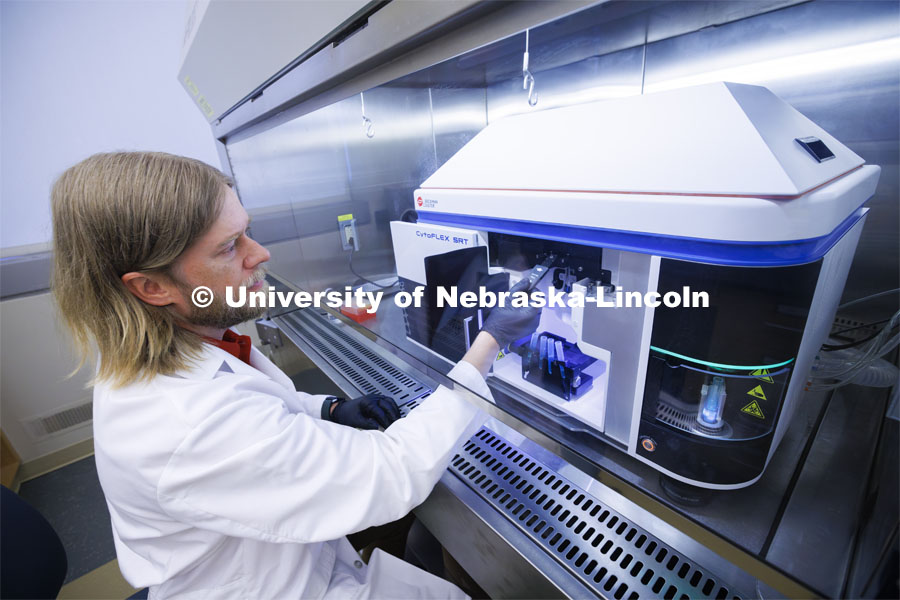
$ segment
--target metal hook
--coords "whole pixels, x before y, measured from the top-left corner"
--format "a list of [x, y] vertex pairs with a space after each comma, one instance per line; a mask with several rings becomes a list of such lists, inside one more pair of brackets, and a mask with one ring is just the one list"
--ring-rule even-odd
[[538, 103], [538, 98], [537, 94], [534, 89], [535, 84], [535, 80], [533, 76], [530, 72], [526, 72], [525, 77], [523, 83], [523, 89], [528, 88], [528, 103], [530, 106], [534, 106]]
[[529, 30], [526, 30], [526, 40], [525, 51], [523, 57], [523, 90], [528, 90], [528, 97], [527, 95], [528, 104], [533, 107], [538, 103], [538, 97], [535, 91], [535, 80], [529, 69]]
[[370, 139], [374, 137], [374, 124], [371, 119], [366, 116], [365, 111], [364, 96], [362, 92], [360, 94], [361, 102], [362, 116], [364, 131], [365, 135]]

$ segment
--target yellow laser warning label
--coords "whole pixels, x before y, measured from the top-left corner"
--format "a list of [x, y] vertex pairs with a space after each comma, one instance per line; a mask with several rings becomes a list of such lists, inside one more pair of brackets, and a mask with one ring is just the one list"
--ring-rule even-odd
[[747, 394], [762, 400], [766, 400], [765, 394], [761, 387], [761, 385], [757, 385], [756, 387], [747, 392]]
[[757, 369], [759, 370], [752, 371], [751, 375], [764, 382], [769, 383], [773, 383], [773, 379], [769, 375], [769, 371], [765, 369]]
[[339, 215], [337, 219], [338, 221], [339, 222], [351, 220], [353, 219], [353, 215], [351, 214], [345, 214], [343, 215]]
[[762, 419], [766, 419], [759, 405], [756, 400], [752, 400], [752, 401], [741, 409], [741, 411], [757, 418]]

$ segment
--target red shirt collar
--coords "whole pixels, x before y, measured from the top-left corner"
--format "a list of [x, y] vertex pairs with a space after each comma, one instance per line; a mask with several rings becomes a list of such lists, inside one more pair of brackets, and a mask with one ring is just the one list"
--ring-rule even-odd
[[205, 341], [222, 349], [251, 366], [250, 359], [252, 343], [250, 337], [245, 335], [240, 335], [230, 329], [225, 331], [222, 339], [220, 340], [213, 338], [202, 336]]

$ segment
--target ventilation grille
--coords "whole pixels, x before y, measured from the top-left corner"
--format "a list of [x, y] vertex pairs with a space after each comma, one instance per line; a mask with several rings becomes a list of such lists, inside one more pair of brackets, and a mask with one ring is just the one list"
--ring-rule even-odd
[[633, 600], [642, 598], [687, 599], [697, 597], [740, 600], [740, 596], [736, 594], [717, 578], [642, 529], [635, 525], [544, 465], [536, 461], [487, 428], [482, 428], [451, 462], [451, 470], [580, 579], [602, 597]]
[[92, 400], [87, 402], [66, 408], [55, 413], [42, 417], [27, 420], [23, 422], [27, 431], [36, 439], [42, 439], [52, 435], [65, 432], [76, 427], [92, 422]]
[[336, 369], [364, 393], [382, 393], [392, 397], [401, 407], [407, 406], [409, 402], [423, 397], [431, 392], [430, 388], [410, 377], [342, 331], [321, 322], [321, 318], [311, 311], [296, 311], [282, 317], [308, 343], [316, 349], [328, 363]]

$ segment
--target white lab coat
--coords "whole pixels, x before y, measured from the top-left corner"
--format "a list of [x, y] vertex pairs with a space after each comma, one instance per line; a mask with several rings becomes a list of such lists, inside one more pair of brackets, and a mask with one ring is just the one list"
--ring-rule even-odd
[[[296, 392], [290, 379], [254, 347], [250, 366], [217, 347], [206, 344], [203, 359], [191, 370], [116, 389], [100, 383], [94, 390], [94, 435], [97, 469], [109, 508], [120, 569], [128, 582], [137, 588], [150, 587], [150, 598], [456, 598], [465, 596], [457, 587], [377, 550], [366, 567], [352, 548], [344, 535], [401, 518], [426, 498], [457, 450], [484, 423], [485, 415], [448, 388], [440, 387], [407, 417], [392, 424], [385, 432], [359, 430], [320, 420], [323, 397]], [[450, 375], [474, 391], [490, 396], [483, 379], [472, 365], [460, 362]]]

